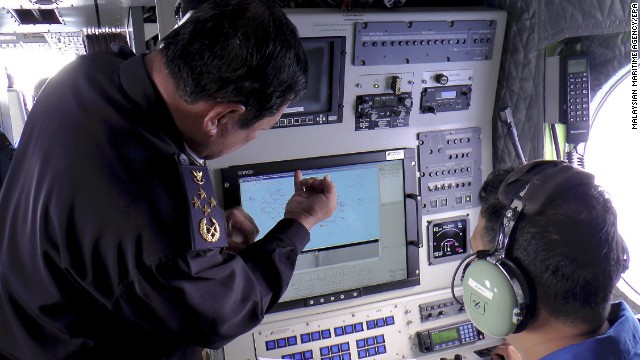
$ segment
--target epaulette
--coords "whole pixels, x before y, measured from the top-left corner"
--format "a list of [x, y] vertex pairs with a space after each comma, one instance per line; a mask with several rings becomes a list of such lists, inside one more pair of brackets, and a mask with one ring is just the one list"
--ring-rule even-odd
[[185, 154], [179, 154], [177, 158], [186, 195], [190, 210], [191, 236], [191, 250], [196, 251], [208, 250], [227, 247], [226, 221], [224, 216], [224, 212], [220, 207], [216, 198], [212, 181], [207, 167], [203, 165], [193, 164]]

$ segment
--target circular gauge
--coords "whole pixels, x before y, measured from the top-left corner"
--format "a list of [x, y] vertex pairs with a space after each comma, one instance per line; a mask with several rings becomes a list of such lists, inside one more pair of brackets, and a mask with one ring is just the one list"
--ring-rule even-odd
[[438, 259], [463, 254], [467, 251], [467, 219], [456, 219], [458, 220], [453, 220], [435, 223], [430, 226], [430, 232], [432, 259]]

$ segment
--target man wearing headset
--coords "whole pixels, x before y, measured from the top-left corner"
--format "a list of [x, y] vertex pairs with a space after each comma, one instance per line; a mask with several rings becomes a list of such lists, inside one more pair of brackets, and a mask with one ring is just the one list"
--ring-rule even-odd
[[[624, 241], [617, 231], [616, 212], [606, 194], [600, 187], [594, 184], [592, 175], [560, 161], [534, 161], [516, 169], [498, 169], [490, 174], [480, 190], [479, 198], [482, 205], [479, 220], [471, 239], [473, 248], [476, 252], [475, 259], [465, 267], [463, 276], [465, 307], [472, 321], [484, 332], [497, 337], [506, 337], [506, 342], [494, 350], [493, 359], [520, 359], [640, 359], [640, 326], [625, 302], [610, 303], [610, 296], [619, 278], [628, 266], [628, 255]], [[503, 273], [508, 291], [500, 289]]]

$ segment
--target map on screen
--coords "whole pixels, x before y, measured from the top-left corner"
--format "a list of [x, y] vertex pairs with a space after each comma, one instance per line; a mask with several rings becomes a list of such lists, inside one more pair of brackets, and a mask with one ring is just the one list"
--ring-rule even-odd
[[[311, 240], [304, 250], [308, 251], [347, 245], [367, 241], [380, 239], [380, 204], [378, 167], [383, 163], [369, 163], [350, 166], [303, 171], [303, 177], [322, 177], [328, 174], [335, 185], [338, 195], [338, 204], [337, 209], [333, 216], [314, 227], [311, 232]], [[242, 178], [240, 189], [243, 208], [252, 216], [263, 234], [273, 227], [283, 216], [286, 203], [294, 192], [293, 183], [293, 172], [279, 174]]]

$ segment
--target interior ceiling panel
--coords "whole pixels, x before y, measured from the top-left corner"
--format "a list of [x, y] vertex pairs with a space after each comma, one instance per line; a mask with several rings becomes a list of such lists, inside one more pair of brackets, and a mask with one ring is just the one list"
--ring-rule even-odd
[[[0, 0], [0, 32], [6, 33], [17, 32], [62, 32], [106, 28], [123, 28], [127, 26], [128, 8], [132, 6], [154, 6], [156, 1], [150, 0], [31, 0]], [[14, 9], [22, 10], [31, 9], [55, 10], [62, 24], [51, 24], [21, 25], [16, 17]]]

